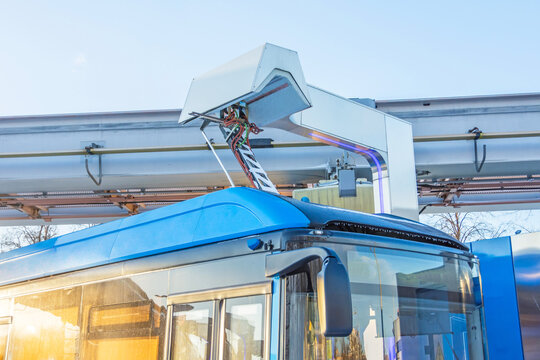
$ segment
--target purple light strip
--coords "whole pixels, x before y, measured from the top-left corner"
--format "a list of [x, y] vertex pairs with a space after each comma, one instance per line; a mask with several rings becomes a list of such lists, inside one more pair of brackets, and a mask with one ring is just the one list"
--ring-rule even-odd
[[382, 169], [381, 165], [379, 161], [375, 155], [369, 151], [356, 148], [356, 147], [327, 137], [313, 133], [309, 133], [309, 135], [315, 138], [335, 144], [339, 147], [347, 149], [351, 151], [368, 155], [373, 161], [375, 164], [377, 169], [378, 179], [379, 195], [380, 209], [381, 213], [384, 213], [384, 199], [383, 194], [382, 173]]

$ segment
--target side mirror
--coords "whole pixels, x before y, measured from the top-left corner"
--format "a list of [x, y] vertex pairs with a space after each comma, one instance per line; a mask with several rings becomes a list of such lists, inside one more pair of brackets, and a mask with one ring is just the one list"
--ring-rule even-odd
[[348, 274], [343, 264], [337, 258], [329, 257], [324, 260], [322, 268], [317, 277], [318, 304], [319, 316], [321, 331], [325, 336], [348, 336], [352, 330], [352, 305], [350, 285]]
[[348, 274], [345, 267], [341, 262], [337, 254], [331, 249], [324, 247], [311, 247], [309, 248], [299, 249], [266, 256], [266, 277], [272, 277], [276, 275], [285, 276], [293, 274], [304, 265], [313, 260], [318, 258], [322, 259], [323, 263], [321, 271], [317, 274], [318, 306], [320, 327], [324, 336], [343, 337], [349, 336], [352, 330], [352, 306], [350, 284]]

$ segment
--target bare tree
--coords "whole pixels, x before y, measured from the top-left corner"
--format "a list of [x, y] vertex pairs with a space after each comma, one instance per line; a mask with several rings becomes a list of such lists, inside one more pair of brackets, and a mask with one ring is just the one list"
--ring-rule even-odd
[[473, 213], [459, 213], [445, 213], [433, 215], [430, 222], [432, 226], [433, 226], [455, 238], [461, 242], [467, 242], [482, 239], [493, 238], [501, 236], [506, 228], [505, 224], [500, 224], [499, 226], [495, 226], [490, 223], [485, 222], [481, 217]]
[[12, 228], [8, 230], [1, 240], [0, 247], [1, 252], [41, 242], [57, 236], [58, 231], [55, 225], [41, 225], [39, 226], [21, 226]]

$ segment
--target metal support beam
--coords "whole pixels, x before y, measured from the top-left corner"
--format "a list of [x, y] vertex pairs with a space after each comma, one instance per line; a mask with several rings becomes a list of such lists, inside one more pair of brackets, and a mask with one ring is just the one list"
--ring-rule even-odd
[[20, 203], [18, 204], [8, 204], [7, 206], [11, 208], [15, 209], [25, 214], [32, 219], [37, 219], [41, 218], [40, 210], [44, 208], [39, 209], [41, 207], [26, 205]]

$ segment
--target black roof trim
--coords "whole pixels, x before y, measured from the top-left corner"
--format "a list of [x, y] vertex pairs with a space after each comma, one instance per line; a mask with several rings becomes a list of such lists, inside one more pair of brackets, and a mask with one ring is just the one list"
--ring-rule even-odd
[[330, 221], [321, 227], [318, 227], [324, 230], [331, 230], [349, 232], [380, 236], [389, 237], [412, 241], [439, 245], [454, 248], [460, 250], [468, 251], [467, 247], [457, 241], [425, 234], [422, 234], [383, 227], [356, 223], [345, 221]]
[[310, 222], [309, 228], [332, 230], [350, 232], [389, 237], [442, 246], [457, 249], [464, 251], [469, 251], [468, 246], [458, 241], [454, 238], [443, 232], [430, 226], [412, 220], [389, 214], [370, 214], [323, 205], [305, 202], [281, 196], [280, 197], [292, 204], [307, 216]]

